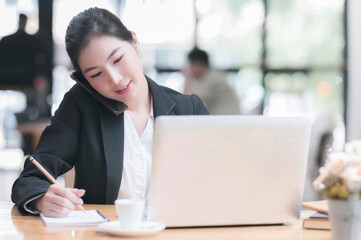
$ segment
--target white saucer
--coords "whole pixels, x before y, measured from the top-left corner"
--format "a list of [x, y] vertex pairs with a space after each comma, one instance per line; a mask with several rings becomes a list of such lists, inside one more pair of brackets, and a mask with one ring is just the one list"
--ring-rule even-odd
[[101, 229], [112, 235], [124, 237], [134, 237], [149, 236], [154, 235], [159, 232], [165, 229], [165, 225], [159, 222], [145, 221], [140, 223], [140, 229], [138, 230], [125, 230], [121, 229], [119, 221], [110, 221], [100, 224], [99, 226]]

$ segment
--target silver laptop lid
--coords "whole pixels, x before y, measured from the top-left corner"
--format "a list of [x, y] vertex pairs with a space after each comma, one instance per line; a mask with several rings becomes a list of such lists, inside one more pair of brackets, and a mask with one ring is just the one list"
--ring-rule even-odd
[[306, 171], [310, 132], [310, 122], [308, 118], [292, 117], [239, 116], [165, 116], [156, 118], [155, 125], [153, 152], [153, 168], [151, 184], [151, 197], [149, 206], [148, 219], [162, 222], [168, 227], [233, 225], [252, 224], [268, 224], [290, 222], [299, 218]]

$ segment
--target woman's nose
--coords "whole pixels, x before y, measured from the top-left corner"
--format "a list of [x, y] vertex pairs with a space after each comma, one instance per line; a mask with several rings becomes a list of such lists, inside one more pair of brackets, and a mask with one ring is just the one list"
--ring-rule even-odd
[[116, 69], [112, 67], [110, 67], [107, 69], [107, 73], [109, 81], [111, 84], [115, 85], [119, 84], [119, 82], [123, 79], [123, 75]]

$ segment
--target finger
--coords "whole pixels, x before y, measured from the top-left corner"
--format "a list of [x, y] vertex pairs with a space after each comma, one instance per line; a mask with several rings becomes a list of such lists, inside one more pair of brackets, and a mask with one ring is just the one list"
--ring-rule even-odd
[[42, 213], [44, 216], [51, 217], [65, 217], [69, 215], [65, 213], [60, 213], [50, 208], [46, 208]]
[[[54, 216], [62, 216], [67, 215], [71, 212], [73, 208], [69, 208], [59, 204], [55, 201], [54, 203], [54, 196], [51, 196], [53, 194], [49, 194], [50, 196], [44, 196], [44, 202], [42, 212], [44, 214]], [[71, 202], [65, 199], [67, 201], [72, 205], [74, 206]], [[57, 201], [63, 201], [61, 199]]]
[[71, 188], [67, 188], [68, 192], [69, 191], [77, 197], [77, 198], [82, 202], [77, 204], [83, 204], [83, 202], [81, 198], [79, 197], [81, 197], [85, 194], [85, 190], [81, 189]]
[[79, 197], [80, 197], [84, 196], [85, 192], [85, 190], [84, 189], [80, 189], [70, 188], [69, 190], [73, 192], [73, 193]]
[[52, 204], [56, 206], [56, 209], [65, 208], [69, 209], [69, 211], [71, 211], [75, 208], [75, 204], [66, 198], [63, 197], [52, 192], [50, 192], [45, 195], [44, 196], [44, 200], [48, 205]]
[[70, 190], [63, 187], [59, 185], [58, 186], [53, 188], [54, 191], [53, 192], [58, 195], [67, 199], [77, 205], [82, 204], [83, 204], [83, 200], [76, 195], [71, 191]]
[[62, 205], [60, 205], [55, 202], [51, 202], [50, 204], [49, 202], [49, 209], [55, 212], [60, 216], [60, 215], [62, 216], [66, 216], [71, 212], [75, 209], [75, 205], [73, 205], [74, 207], [70, 208], [66, 207]]

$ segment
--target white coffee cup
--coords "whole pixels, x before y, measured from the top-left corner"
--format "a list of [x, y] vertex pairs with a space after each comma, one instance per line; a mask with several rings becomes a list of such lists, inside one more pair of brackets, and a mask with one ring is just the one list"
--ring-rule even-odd
[[121, 227], [122, 230], [138, 230], [142, 219], [144, 208], [144, 201], [140, 200], [128, 199], [117, 199], [115, 202], [115, 207], [116, 205], [117, 212]]

